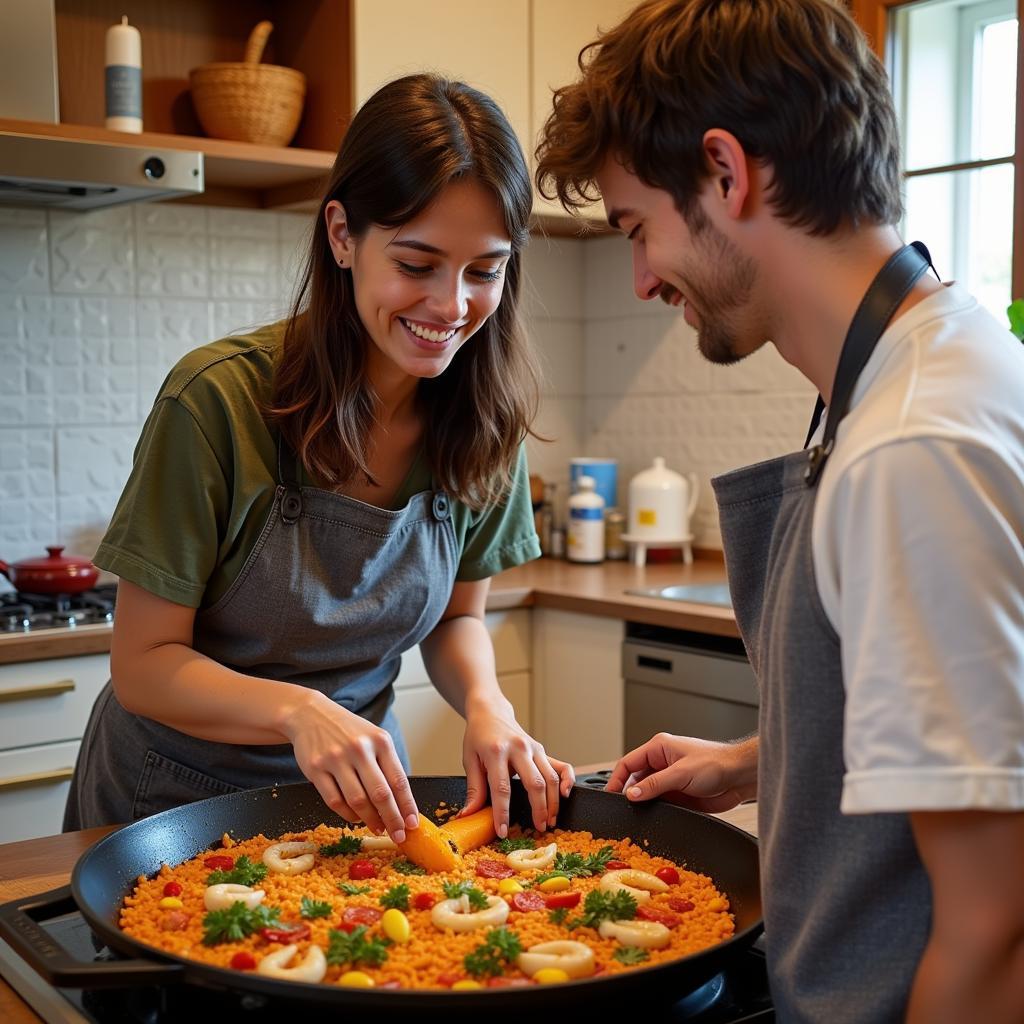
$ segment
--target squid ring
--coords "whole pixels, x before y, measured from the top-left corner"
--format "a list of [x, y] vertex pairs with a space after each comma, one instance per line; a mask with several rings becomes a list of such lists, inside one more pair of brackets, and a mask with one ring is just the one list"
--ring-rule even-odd
[[310, 946], [304, 958], [292, 967], [286, 966], [294, 957], [298, 949], [297, 945], [291, 944], [264, 956], [257, 966], [256, 970], [258, 974], [284, 980], [316, 983], [321, 981], [325, 975], [327, 966], [326, 958], [320, 947], [314, 944]]
[[667, 891], [669, 887], [665, 882], [650, 873], [635, 869], [622, 869], [608, 872], [602, 877], [599, 888], [607, 892], [614, 892], [620, 890], [624, 890], [635, 899], [638, 904], [647, 902], [650, 898], [650, 893]]
[[570, 940], [557, 940], [534, 945], [517, 957], [516, 964], [526, 974], [532, 978], [538, 971], [548, 968], [560, 969], [566, 973], [570, 979], [587, 977], [595, 973], [595, 960], [593, 949], [581, 942]]
[[557, 846], [554, 842], [543, 847], [531, 850], [527, 849], [513, 850], [506, 857], [507, 864], [518, 872], [523, 872], [531, 870], [543, 870], [547, 868], [554, 862], [557, 850]]
[[671, 936], [669, 928], [660, 922], [641, 920], [623, 920], [615, 921], [605, 920], [600, 923], [599, 930], [601, 937], [614, 939], [625, 946], [654, 949], [663, 948], [670, 944]]
[[265, 891], [261, 889], [254, 889], [248, 886], [232, 883], [219, 883], [207, 887], [204, 894], [204, 904], [207, 910], [214, 911], [227, 909], [233, 904], [237, 902], [243, 903], [247, 909], [253, 909], [261, 903], [265, 896]]
[[510, 911], [509, 904], [499, 896], [488, 896], [486, 908], [476, 911], [471, 910], [468, 896], [464, 894], [459, 898], [440, 901], [431, 908], [431, 922], [439, 929], [447, 928], [457, 932], [466, 932], [485, 927], [498, 927], [506, 921]]
[[314, 864], [314, 853], [317, 849], [316, 844], [308, 842], [284, 842], [271, 845], [263, 852], [262, 861], [271, 871], [288, 875], [294, 875], [310, 870]]

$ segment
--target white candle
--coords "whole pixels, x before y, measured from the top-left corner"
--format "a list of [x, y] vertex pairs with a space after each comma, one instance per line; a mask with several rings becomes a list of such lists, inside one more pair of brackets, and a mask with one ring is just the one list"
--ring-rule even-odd
[[105, 79], [106, 127], [113, 130], [136, 133], [142, 132], [141, 41], [141, 37], [138, 29], [128, 24], [127, 16], [122, 16], [121, 23], [107, 29], [105, 45]]

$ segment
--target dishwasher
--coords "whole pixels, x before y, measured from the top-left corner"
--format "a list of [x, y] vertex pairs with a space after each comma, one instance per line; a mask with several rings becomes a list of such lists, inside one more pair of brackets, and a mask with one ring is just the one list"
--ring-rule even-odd
[[734, 740], [757, 731], [759, 694], [756, 681], [740, 638], [707, 635], [680, 629], [627, 622], [623, 653], [625, 750], [634, 749], [662, 731], [714, 740]]

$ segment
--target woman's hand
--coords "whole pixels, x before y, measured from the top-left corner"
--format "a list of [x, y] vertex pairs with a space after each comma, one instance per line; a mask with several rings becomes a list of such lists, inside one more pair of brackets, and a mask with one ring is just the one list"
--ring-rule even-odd
[[518, 774], [529, 796], [534, 827], [540, 832], [555, 824], [560, 796], [568, 796], [575, 779], [572, 766], [548, 756], [539, 742], [531, 737], [516, 721], [510, 705], [504, 708], [489, 707], [468, 713], [463, 752], [463, 761], [467, 777], [467, 801], [460, 815], [473, 813], [486, 805], [489, 791], [497, 835], [503, 839], [508, 833], [511, 775]]
[[318, 691], [306, 690], [308, 697], [289, 710], [280, 726], [292, 744], [298, 766], [330, 807], [348, 821], [364, 821], [373, 832], [385, 830], [397, 842], [404, 842], [406, 830], [418, 827], [419, 814], [409, 783], [396, 752], [392, 738], [387, 731], [342, 708]]
[[710, 813], [722, 812], [756, 796], [757, 738], [753, 737], [737, 742], [725, 743], [659, 733], [646, 743], [630, 752], [618, 761], [605, 788], [611, 792], [625, 792], [628, 799], [635, 801], [649, 800], [658, 797], [689, 808]]

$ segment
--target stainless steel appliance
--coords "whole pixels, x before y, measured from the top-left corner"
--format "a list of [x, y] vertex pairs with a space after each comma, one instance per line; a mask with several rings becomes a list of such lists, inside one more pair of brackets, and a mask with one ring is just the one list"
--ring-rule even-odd
[[78, 594], [38, 594], [16, 591], [0, 592], [0, 635], [34, 632], [47, 629], [66, 629], [89, 625], [112, 625], [116, 593], [116, 584], [103, 584]]
[[732, 740], [756, 731], [759, 699], [756, 681], [740, 639], [627, 622], [623, 654], [623, 677], [625, 682], [624, 741], [626, 750], [639, 746], [656, 733], [663, 731], [715, 740]]

